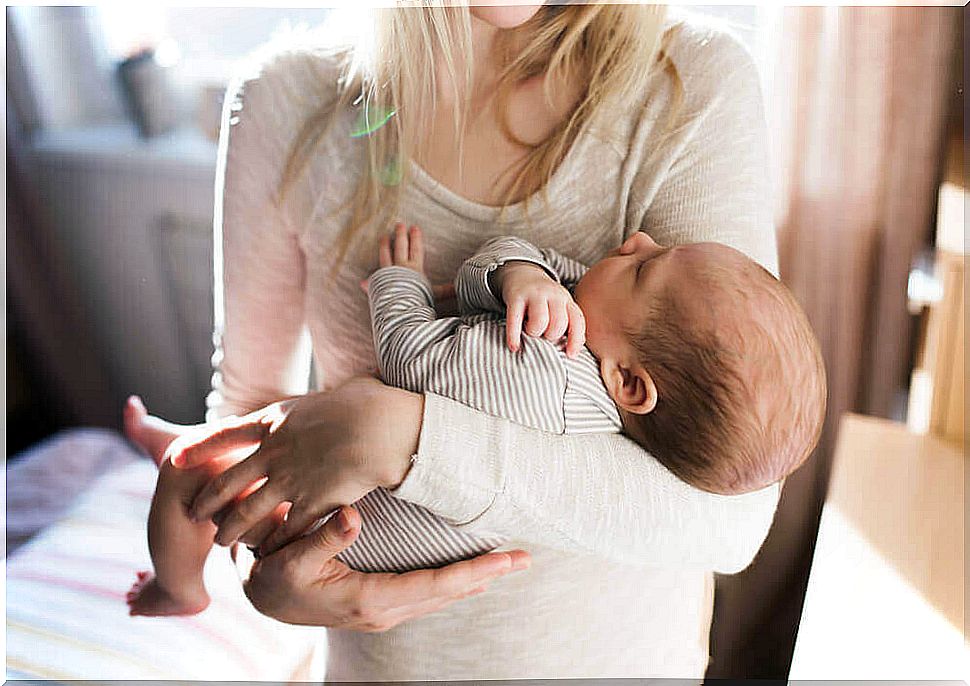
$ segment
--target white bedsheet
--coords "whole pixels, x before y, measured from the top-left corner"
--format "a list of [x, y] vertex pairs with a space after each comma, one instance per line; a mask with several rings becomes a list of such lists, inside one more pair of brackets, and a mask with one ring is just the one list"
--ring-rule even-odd
[[87, 428], [61, 432], [29, 448], [8, 462], [6, 470], [7, 490], [6, 551], [9, 555], [35, 535], [65, 516], [79, 496], [85, 492], [97, 478], [109, 470], [118, 468], [140, 459], [147, 459], [129, 445], [123, 437], [107, 429]]
[[[194, 617], [162, 618], [128, 617], [125, 596], [139, 570], [150, 569], [145, 524], [157, 472], [150, 460], [140, 458], [118, 434], [101, 431], [62, 436], [45, 446], [41, 460], [12, 479], [7, 475], [14, 533], [57, 519], [7, 559], [7, 679], [41, 678], [61, 680], [154, 679], [282, 681], [297, 675], [319, 677], [325, 649], [325, 629], [287, 626], [258, 614], [245, 599], [236, 571], [225, 549], [215, 548], [205, 570], [206, 583], [213, 600], [208, 610]], [[80, 485], [84, 491], [75, 501], [70, 496]], [[63, 498], [42, 488], [60, 488]], [[40, 507], [30, 513], [31, 497]], [[66, 513], [59, 500], [69, 500]]]

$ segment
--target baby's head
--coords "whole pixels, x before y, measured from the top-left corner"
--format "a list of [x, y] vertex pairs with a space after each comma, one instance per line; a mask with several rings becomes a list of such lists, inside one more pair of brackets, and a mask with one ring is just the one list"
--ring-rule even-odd
[[806, 317], [786, 287], [762, 267], [738, 251], [718, 243], [700, 243], [663, 248], [640, 231], [590, 269], [574, 290], [576, 299], [586, 316], [586, 344], [599, 360], [604, 383], [620, 410], [626, 432], [680, 478], [699, 488], [716, 493], [739, 494], [772, 484], [796, 469], [813, 449], [819, 437], [826, 404], [825, 373], [819, 348]]

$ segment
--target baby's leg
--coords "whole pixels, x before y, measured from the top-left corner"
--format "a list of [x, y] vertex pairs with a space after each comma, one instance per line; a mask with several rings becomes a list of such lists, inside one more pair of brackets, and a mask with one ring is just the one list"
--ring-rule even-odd
[[149, 414], [140, 398], [136, 396], [131, 396], [126, 403], [123, 413], [124, 421], [124, 432], [129, 439], [147, 453], [157, 465], [161, 464], [167, 445], [189, 427], [173, 424]]
[[209, 605], [209, 597], [203, 585], [203, 567], [212, 544], [216, 528], [212, 521], [195, 524], [188, 517], [189, 506], [195, 496], [211, 477], [223, 471], [236, 460], [219, 459], [192, 469], [178, 469], [166, 461], [160, 465], [158, 482], [151, 506], [148, 524], [148, 542], [155, 575], [141, 571], [127, 598], [131, 615], [187, 615], [199, 613]]

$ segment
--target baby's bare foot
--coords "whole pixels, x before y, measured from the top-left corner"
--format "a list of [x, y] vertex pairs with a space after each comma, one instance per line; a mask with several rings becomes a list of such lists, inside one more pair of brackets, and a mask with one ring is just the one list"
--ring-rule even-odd
[[144, 405], [138, 396], [130, 396], [124, 408], [124, 430], [127, 437], [151, 456], [156, 464], [161, 464], [165, 457], [165, 449], [180, 433], [178, 426], [148, 414]]
[[191, 584], [186, 584], [179, 589], [178, 595], [168, 592], [159, 585], [156, 577], [148, 571], [137, 572], [137, 580], [127, 595], [130, 616], [150, 616], [193, 615], [203, 611], [210, 604], [210, 598], [201, 584], [193, 588]]

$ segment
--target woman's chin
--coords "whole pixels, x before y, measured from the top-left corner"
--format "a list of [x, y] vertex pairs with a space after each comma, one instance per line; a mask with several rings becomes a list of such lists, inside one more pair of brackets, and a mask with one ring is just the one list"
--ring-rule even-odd
[[511, 0], [510, 4], [488, 5], [479, 5], [471, 4], [469, 11], [475, 17], [497, 28], [504, 29], [514, 28], [523, 24], [532, 18], [542, 6], [542, 4], [514, 4], [514, 0]]

